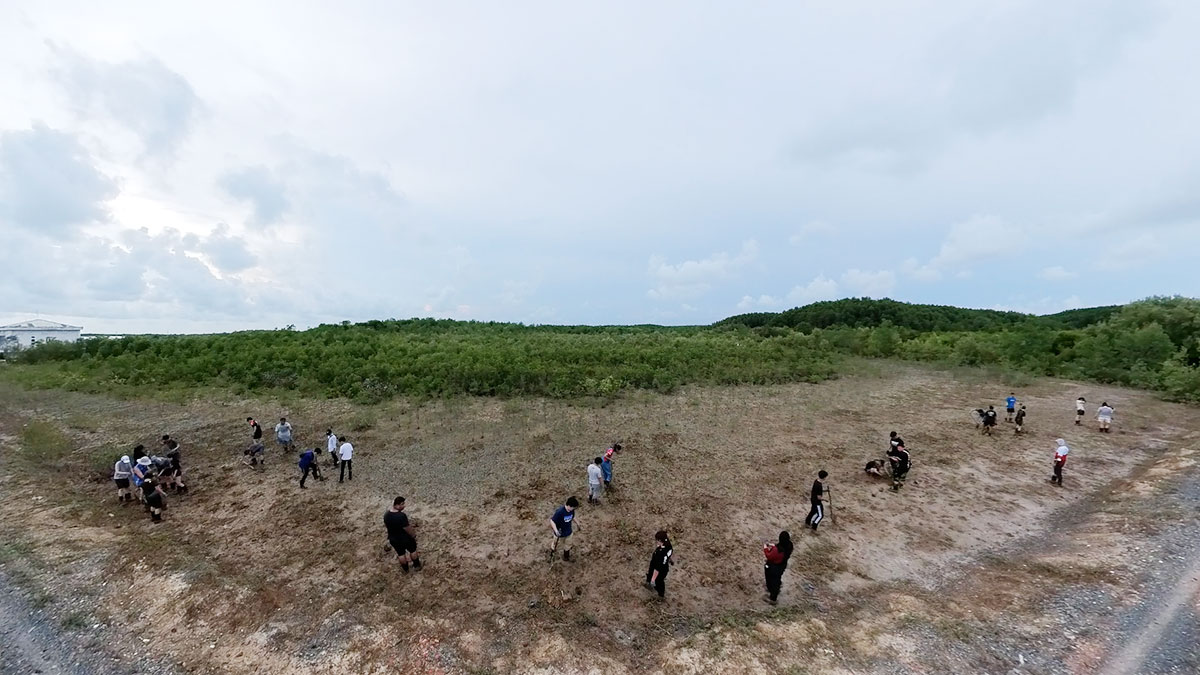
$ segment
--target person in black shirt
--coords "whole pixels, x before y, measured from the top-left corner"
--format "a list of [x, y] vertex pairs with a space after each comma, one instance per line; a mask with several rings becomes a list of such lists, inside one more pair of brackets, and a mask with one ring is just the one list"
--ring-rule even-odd
[[1026, 407], [1023, 403], [1015, 414], [1015, 427], [1014, 434], [1019, 434], [1023, 433], [1023, 426], [1026, 415]]
[[252, 426], [252, 441], [261, 441], [263, 434], [262, 429], [258, 422], [253, 417], [248, 417], [247, 422]]
[[903, 445], [899, 445], [888, 451], [888, 458], [891, 463], [892, 473], [892, 491], [898, 491], [901, 485], [905, 480], [908, 472], [911, 466], [911, 459], [909, 453]]
[[822, 470], [818, 472], [818, 477], [813, 483], [810, 494], [810, 500], [811, 506], [810, 511], [805, 521], [806, 525], [810, 526], [814, 533], [817, 531], [818, 525], [823, 518], [823, 502], [825, 494], [824, 481], [828, 475], [827, 471]]
[[773, 544], [768, 542], [764, 543], [763, 551], [765, 556], [764, 571], [766, 586], [768, 593], [767, 601], [773, 605], [777, 604], [777, 600], [782, 586], [782, 576], [787, 567], [788, 562], [793, 551], [793, 545], [790, 538], [790, 534], [786, 531], [781, 531], [777, 543]]
[[394, 499], [392, 507], [384, 514], [384, 523], [387, 530], [389, 546], [395, 551], [400, 562], [403, 573], [408, 573], [410, 562], [415, 570], [420, 570], [422, 566], [417, 549], [417, 544], [415, 538], [415, 525], [410, 524], [408, 517], [403, 511], [406, 505], [404, 497], [399, 496]]
[[997, 423], [997, 414], [995, 411], [993, 406], [989, 405], [987, 410], [984, 413], [982, 422], [983, 426], [983, 434], [992, 435], [993, 429]]
[[891, 431], [890, 434], [889, 444], [889, 448], [905, 445], [904, 439], [898, 435], [897, 431]]
[[673, 549], [666, 530], [660, 530], [655, 535], [656, 547], [653, 552], [646, 578], [646, 586], [655, 590], [660, 598], [665, 598], [665, 579], [669, 572], [672, 562]]
[[153, 522], [162, 522], [162, 513], [166, 506], [165, 501], [165, 494], [160, 487], [151, 480], [145, 480], [141, 486], [143, 495], [142, 498], [146, 509], [150, 514]]

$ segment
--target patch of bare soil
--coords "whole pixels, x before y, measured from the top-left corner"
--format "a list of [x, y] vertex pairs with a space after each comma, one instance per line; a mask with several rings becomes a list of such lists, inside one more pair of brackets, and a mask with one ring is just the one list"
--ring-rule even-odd
[[[1155, 475], [1155, 462], [1188, 447], [1198, 429], [1186, 409], [1135, 391], [1045, 379], [1016, 392], [1029, 407], [1027, 434], [1016, 437], [1005, 423], [993, 438], [978, 435], [967, 411], [990, 402], [998, 405], [1012, 387], [978, 377], [887, 363], [892, 372], [813, 385], [694, 389], [670, 396], [634, 395], [605, 405], [548, 401], [461, 400], [418, 405], [403, 401], [367, 408], [336, 401], [203, 400], [181, 405], [52, 392], [0, 391], [0, 415], [7, 453], [29, 419], [51, 420], [77, 444], [58, 475], [32, 475], [13, 466], [0, 482], [0, 535], [21, 541], [58, 597], [87, 591], [102, 622], [143, 637], [188, 672], [710, 672], [1005, 672], [1037, 662], [1037, 672], [1070, 672], [1069, 659], [1104, 663], [1112, 645], [1097, 643], [1094, 659], [1058, 644], [1038, 649], [1044, 630], [1057, 629], [1054, 594], [1070, 588], [1106, 589], [1135, 575], [1130, 562], [1108, 557], [1115, 548], [1156, 535], [1109, 509], [1135, 489], [1153, 490], [1186, 467]], [[140, 442], [150, 447], [163, 432], [181, 440], [190, 494], [171, 499], [165, 523], [154, 526], [138, 507], [121, 507], [103, 471], [82, 469]], [[356, 448], [354, 481], [312, 481], [301, 491], [295, 457], [271, 447], [264, 472], [242, 466], [240, 450], [248, 443], [247, 414], [267, 422], [286, 414], [301, 444], [323, 447], [325, 427], [350, 436]], [[626, 446], [615, 458], [615, 486], [599, 507], [581, 506], [575, 560], [549, 560], [549, 515], [568, 495], [586, 496], [586, 464], [614, 439]], [[407, 497], [427, 569], [404, 576], [383, 549], [382, 513], [398, 493]], [[786, 528], [798, 542], [778, 608], [764, 603], [760, 546]], [[865, 461], [882, 456], [892, 429], [904, 435], [916, 461], [907, 484], [897, 494], [862, 472]], [[658, 528], [671, 532], [678, 563], [668, 578], [668, 601], [660, 603], [640, 585]], [[816, 536], [804, 530], [809, 487], [819, 468], [831, 472], [833, 512]], [[1073, 425], [1073, 400], [1080, 395], [1111, 402], [1120, 416], [1113, 434]], [[1055, 437], [1072, 447], [1064, 488], [1048, 484]], [[147, 590], [129, 593], [127, 579], [143, 581]]]

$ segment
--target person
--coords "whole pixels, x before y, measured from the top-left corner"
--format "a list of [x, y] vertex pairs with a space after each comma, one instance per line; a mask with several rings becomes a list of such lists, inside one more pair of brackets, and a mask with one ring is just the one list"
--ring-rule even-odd
[[1056, 441], [1057, 445], [1055, 452], [1054, 459], [1053, 474], [1050, 480], [1051, 484], [1056, 484], [1061, 488], [1063, 479], [1062, 472], [1069, 453], [1069, 448], [1063, 438]]
[[570, 561], [570, 554], [572, 546], [571, 538], [576, 524], [575, 519], [575, 511], [579, 504], [577, 497], [571, 496], [566, 501], [563, 506], [558, 507], [549, 520], [555, 539], [550, 554], [552, 559], [561, 543], [563, 550], [563, 561]]
[[170, 461], [170, 472], [172, 484], [174, 486], [176, 493], [186, 493], [188, 488], [184, 483], [182, 477], [181, 454], [181, 447], [174, 439], [168, 439], [167, 444], [167, 457]]
[[246, 457], [244, 461], [245, 465], [261, 470], [262, 465], [265, 464], [265, 445], [260, 441], [254, 441], [252, 445], [243, 452]]
[[302, 472], [299, 484], [302, 489], [306, 488], [305, 483], [309, 475], [314, 471], [316, 462], [314, 449], [306, 449], [300, 454], [298, 465]]
[[646, 586], [656, 591], [660, 599], [665, 598], [665, 580], [673, 563], [673, 548], [667, 532], [660, 529], [655, 535], [656, 545], [651, 558], [646, 578]]
[[588, 484], [588, 503], [595, 505], [600, 503], [600, 498], [603, 492], [602, 481], [603, 472], [601, 467], [602, 461], [602, 457], [595, 457], [593, 462], [587, 466]]
[[888, 458], [891, 463], [892, 475], [892, 482], [891, 491], [897, 491], [900, 489], [901, 485], [906, 479], [907, 474], [911, 467], [911, 458], [909, 453], [903, 445], [894, 448], [888, 452]]
[[995, 411], [993, 406], [989, 405], [983, 416], [983, 434], [992, 435], [993, 429], [997, 423], [997, 414]]
[[879, 459], [875, 459], [867, 462], [864, 469], [865, 473], [874, 477], [882, 477], [883, 475], [884, 460]]
[[354, 448], [345, 435], [339, 438], [341, 444], [339, 449], [340, 465], [340, 470], [339, 483], [342, 483], [344, 479], [352, 480], [352, 460]]
[[1081, 396], [1076, 401], [1076, 414], [1075, 425], [1081, 425], [1082, 420], [1086, 413], [1085, 407], [1086, 399]]
[[261, 427], [257, 421], [252, 417], [248, 417], [247, 421], [252, 428], [252, 441], [261, 441], [263, 434]]
[[893, 448], [900, 445], [905, 445], [904, 439], [898, 435], [897, 431], [891, 431], [889, 435], [889, 447]]
[[1113, 413], [1113, 408], [1108, 405], [1107, 402], [1103, 402], [1098, 409], [1098, 413], [1099, 431], [1106, 433], [1110, 433], [1110, 429]]
[[162, 515], [163, 511], [166, 507], [166, 496], [161, 487], [152, 480], [147, 480], [141, 486], [143, 495], [142, 500], [151, 516], [152, 521], [156, 523], [162, 522]]
[[610, 490], [613, 477], [612, 458], [613, 460], [614, 451], [620, 449], [620, 444], [615, 444], [606, 450], [603, 456], [603, 460], [601, 466], [603, 476], [604, 488]]
[[1017, 398], [1015, 397], [1015, 393], [1011, 393], [1006, 399], [1006, 421], [1010, 422], [1014, 421], [1014, 417], [1016, 410]]
[[782, 587], [782, 577], [794, 548], [788, 531], [782, 531], [779, 535], [778, 542], [774, 544], [765, 541], [763, 549], [765, 559], [764, 572], [769, 603], [775, 605]]
[[174, 464], [169, 457], [161, 456], [153, 456], [151, 459], [154, 465], [159, 484], [164, 490], [173, 488], [175, 484], [174, 482], [175, 474]]
[[275, 427], [276, 440], [283, 450], [289, 451], [293, 448], [292, 441], [292, 426], [287, 421], [285, 417], [281, 417], [279, 422]]
[[338, 445], [338, 438], [332, 431], [332, 429], [327, 429], [326, 435], [327, 439], [327, 450], [331, 459], [331, 467], [337, 467], [339, 462]]
[[806, 525], [810, 526], [813, 532], [816, 533], [820, 522], [823, 518], [823, 502], [825, 498], [825, 491], [824, 480], [828, 477], [828, 472], [824, 470], [820, 470], [817, 477], [812, 486], [810, 493], [810, 511], [805, 521]]
[[982, 408], [978, 408], [974, 410], [974, 416], [975, 426], [978, 430], [982, 425], [985, 418], [985, 412]]
[[[169, 434], [164, 434], [161, 438], [161, 444], [164, 448], [164, 450], [167, 450], [171, 443], [174, 442]], [[178, 443], [175, 444], [178, 445]]]
[[1016, 413], [1014, 420], [1015, 424], [1014, 434], [1019, 434], [1023, 433], [1023, 427], [1026, 414], [1026, 404], [1021, 404], [1019, 409]]
[[132, 463], [128, 455], [124, 455], [115, 463], [114, 468], [113, 479], [117, 488], [118, 499], [123, 505], [134, 498], [130, 490], [130, 479], [133, 470]]
[[143, 445], [137, 444], [133, 450], [132, 460], [136, 463], [137, 461], [146, 456], [146, 453]]
[[153, 470], [153, 463], [150, 457], [144, 455], [138, 458], [132, 468], [131, 478], [135, 486], [139, 488], [152, 477], [151, 474]]
[[389, 547], [396, 552], [403, 573], [408, 573], [410, 562], [414, 570], [420, 570], [422, 567], [415, 538], [415, 531], [416, 525], [411, 524], [407, 515], [403, 512], [406, 505], [404, 496], [399, 496], [394, 499], [392, 507], [384, 515], [384, 522], [387, 532]]

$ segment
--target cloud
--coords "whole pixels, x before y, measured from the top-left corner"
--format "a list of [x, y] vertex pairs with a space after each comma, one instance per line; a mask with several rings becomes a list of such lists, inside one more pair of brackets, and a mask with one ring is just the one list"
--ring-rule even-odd
[[1050, 281], [1061, 281], [1076, 278], [1078, 275], [1065, 269], [1061, 266], [1050, 266], [1042, 269], [1038, 277]]
[[36, 122], [30, 130], [0, 132], [0, 221], [57, 237], [63, 236], [79, 226], [108, 219], [105, 203], [117, 195], [118, 190], [115, 182], [96, 168], [91, 157], [73, 135], [54, 130]]
[[1120, 271], [1138, 268], [1156, 261], [1163, 260], [1173, 254], [1172, 245], [1168, 238], [1160, 236], [1153, 232], [1145, 232], [1124, 239], [1119, 245], [1109, 246], [1102, 251], [1096, 265], [1099, 269], [1107, 271]]
[[835, 299], [838, 295], [839, 286], [837, 282], [822, 275], [818, 275], [807, 284], [794, 286], [787, 295], [787, 302], [799, 305], [809, 304], [815, 302]]
[[920, 281], [931, 282], [939, 281], [942, 277], [942, 273], [930, 265], [922, 265], [914, 258], [908, 258], [902, 263], [901, 271], [906, 275], [912, 278]]
[[222, 272], [235, 273], [243, 271], [254, 266], [258, 260], [250, 251], [244, 238], [229, 235], [229, 227], [225, 224], [219, 224], [215, 231], [207, 237], [201, 245], [197, 247], [199, 253], [203, 254], [212, 264]]
[[738, 309], [765, 308], [770, 308], [779, 306], [780, 302], [777, 298], [767, 295], [760, 295], [757, 299], [751, 296], [747, 295], [741, 299], [737, 305]]
[[895, 287], [896, 281], [894, 272], [883, 270], [872, 272], [868, 272], [857, 269], [849, 269], [841, 277], [842, 284], [856, 294], [878, 298], [889, 295]]
[[799, 228], [796, 233], [790, 236], [788, 240], [792, 246], [797, 246], [815, 237], [826, 236], [836, 233], [837, 229], [835, 226], [827, 222], [819, 220], [814, 220], [806, 223]]
[[648, 297], [656, 299], [689, 299], [699, 297], [711, 289], [716, 281], [732, 278], [743, 267], [754, 260], [758, 254], [758, 246], [756, 241], [748, 240], [743, 243], [740, 252], [732, 256], [725, 252], [720, 252], [701, 260], [690, 260], [675, 264], [668, 264], [662, 256], [651, 256], [649, 263], [649, 275], [656, 280], [656, 286], [647, 292]]
[[1011, 238], [1020, 231], [998, 216], [977, 214], [964, 221], [952, 225], [943, 242], [938, 253], [929, 263], [929, 267], [935, 270], [960, 267], [966, 264], [974, 263], [996, 251], [998, 241], [1009, 240], [1004, 246], [1004, 250], [1012, 250]]
[[285, 185], [267, 167], [259, 165], [232, 170], [225, 173], [218, 180], [219, 186], [236, 199], [250, 202], [254, 212], [250, 222], [256, 225], [263, 226], [276, 222], [284, 215], [288, 208], [288, 202]]
[[51, 74], [79, 112], [86, 115], [103, 116], [134, 133], [139, 138], [146, 155], [170, 156], [192, 129], [204, 106], [186, 78], [169, 68], [155, 57], [145, 56], [118, 63], [110, 63], [89, 58], [69, 48], [50, 44], [54, 62]]

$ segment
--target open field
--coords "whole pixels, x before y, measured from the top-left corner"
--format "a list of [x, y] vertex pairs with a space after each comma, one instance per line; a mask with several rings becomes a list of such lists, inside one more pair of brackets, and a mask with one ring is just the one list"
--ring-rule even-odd
[[[62, 629], [177, 672], [555, 672], [1008, 673], [1093, 672], [1118, 655], [1103, 626], [1169, 601], [1173, 585], [1152, 583], [1155, 553], [1187, 528], [1199, 425], [1194, 408], [1157, 401], [1149, 392], [1041, 379], [1016, 388], [1030, 411], [1027, 435], [1015, 439], [1004, 423], [994, 438], [977, 435], [968, 410], [1001, 400], [1013, 387], [969, 370], [948, 372], [879, 360], [858, 366], [859, 373], [821, 384], [688, 388], [671, 395], [636, 393], [608, 402], [466, 399], [417, 404], [402, 399], [366, 407], [339, 400], [220, 398], [168, 403], [0, 385], [0, 436], [5, 458], [0, 494], [1, 569], [10, 582], [59, 618]], [[163, 432], [180, 440], [191, 493], [171, 500], [165, 524], [153, 525], [138, 507], [117, 505], [108, 475], [114, 459], [138, 442], [151, 446]], [[301, 444], [322, 445], [326, 426], [351, 437], [356, 447], [354, 482], [312, 482], [300, 491], [295, 460], [269, 448], [271, 463], [259, 474], [240, 464], [248, 414], [268, 424], [286, 414]], [[601, 507], [581, 506], [576, 561], [547, 563], [548, 516], [567, 495], [586, 496], [585, 463], [615, 439], [626, 447], [615, 459], [616, 487]], [[404, 577], [383, 551], [382, 514], [396, 494], [406, 495], [428, 568]], [[864, 461], [881, 456], [891, 428], [907, 438], [916, 463], [906, 488], [894, 494], [861, 472]], [[797, 543], [778, 608], [763, 602], [760, 543], [787, 528]], [[656, 529], [670, 530], [678, 559], [662, 604], [640, 586]], [[815, 537], [804, 531], [808, 487], [819, 468], [830, 470], [835, 514]], [[1082, 393], [1093, 405], [1106, 398], [1118, 411], [1114, 434], [1073, 426], [1073, 399]], [[1072, 445], [1064, 489], [1047, 483], [1055, 437]], [[1185, 571], [1200, 547], [1174, 551]]]

